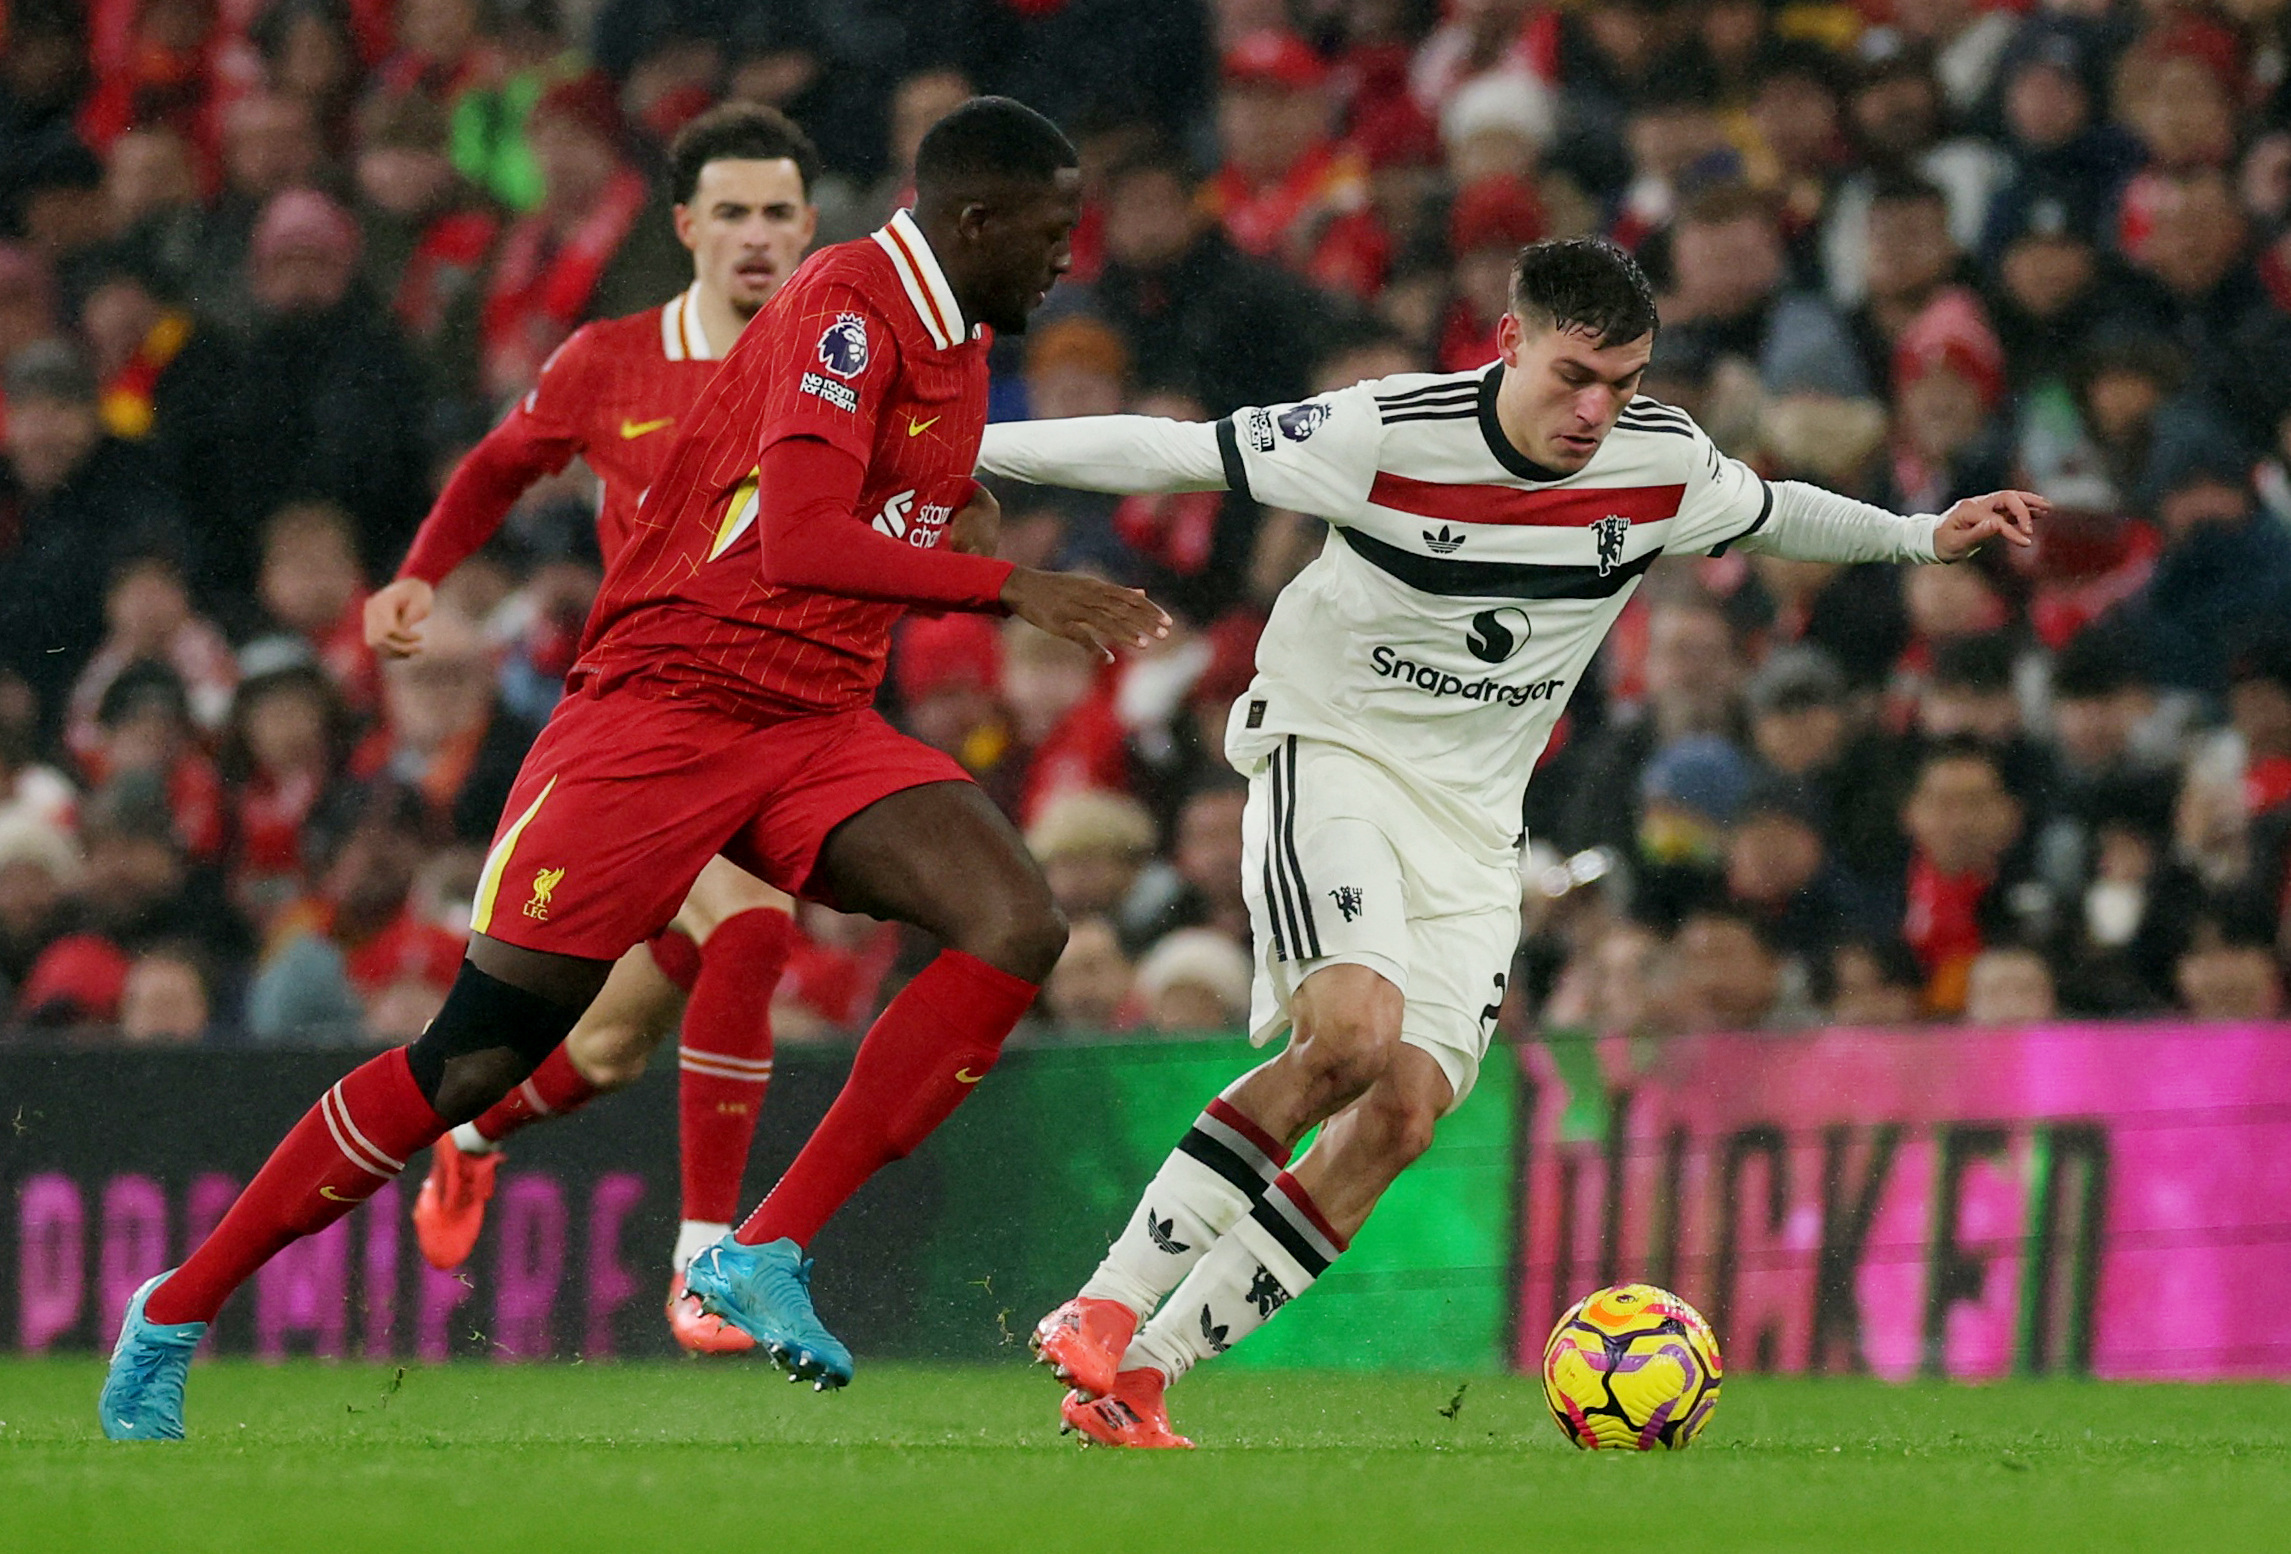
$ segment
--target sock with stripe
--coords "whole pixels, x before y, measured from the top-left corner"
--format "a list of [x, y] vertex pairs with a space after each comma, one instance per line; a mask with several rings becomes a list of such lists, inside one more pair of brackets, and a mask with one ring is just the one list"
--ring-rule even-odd
[[409, 1067], [405, 1048], [395, 1048], [368, 1061], [329, 1089], [287, 1135], [207, 1238], [151, 1296], [145, 1311], [151, 1322], [211, 1321], [229, 1294], [288, 1243], [326, 1228], [399, 1175], [406, 1159], [444, 1134], [446, 1126], [423, 1095]]
[[1222, 1096], [1211, 1101], [1152, 1179], [1128, 1224], [1080, 1293], [1081, 1297], [1116, 1300], [1144, 1319], [1260, 1197], [1286, 1164], [1290, 1153]]
[[997, 1060], [1002, 1044], [1038, 994], [1037, 986], [963, 952], [944, 949], [883, 1011], [862, 1041], [846, 1084], [787, 1172], [737, 1232], [738, 1240], [751, 1246], [784, 1238], [807, 1246], [827, 1219], [879, 1168], [911, 1152], [966, 1098]]
[[787, 914], [767, 906], [742, 913], [720, 922], [701, 949], [700, 967], [683, 1020], [679, 1049], [679, 1116], [683, 1222], [716, 1226], [719, 1237], [737, 1212], [750, 1147], [772, 1071], [771, 999], [793, 943], [793, 923]]
[[601, 1092], [575, 1068], [565, 1045], [560, 1044], [545, 1057], [534, 1072], [478, 1117], [451, 1130], [456, 1147], [469, 1154], [488, 1153], [513, 1134], [537, 1122], [577, 1111]]
[[1264, 1324], [1279, 1308], [1306, 1291], [1345, 1249], [1347, 1241], [1336, 1235], [1302, 1186], [1285, 1170], [1251, 1208], [1190, 1272], [1131, 1345], [1120, 1364], [1122, 1370], [1151, 1366], [1172, 1383], [1201, 1361], [1228, 1350]]

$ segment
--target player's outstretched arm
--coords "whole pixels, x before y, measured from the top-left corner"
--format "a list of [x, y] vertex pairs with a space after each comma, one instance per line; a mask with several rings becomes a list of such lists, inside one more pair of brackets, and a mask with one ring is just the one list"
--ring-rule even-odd
[[2049, 502], [2034, 493], [2006, 491], [1960, 501], [1943, 514], [1904, 516], [1804, 483], [1782, 480], [1771, 485], [1771, 509], [1764, 522], [1738, 542], [1742, 550], [1798, 560], [1844, 563], [1871, 562], [1953, 562], [1963, 559], [1999, 534], [2015, 545], [2033, 544], [2035, 521], [2050, 511]]
[[1001, 600], [1011, 613], [1046, 631], [1096, 649], [1111, 660], [1114, 647], [1145, 647], [1168, 634], [1171, 619], [1141, 592], [1086, 575], [1014, 568], [1002, 588]]
[[1225, 490], [1228, 484], [1214, 425], [1133, 414], [991, 424], [984, 433], [977, 466], [980, 472], [1036, 484], [1121, 494]]

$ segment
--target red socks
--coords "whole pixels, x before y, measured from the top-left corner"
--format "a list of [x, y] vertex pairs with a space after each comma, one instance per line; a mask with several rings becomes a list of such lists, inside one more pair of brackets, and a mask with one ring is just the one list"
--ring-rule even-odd
[[471, 1123], [478, 1135], [495, 1144], [538, 1121], [576, 1111], [600, 1092], [576, 1070], [562, 1043], [545, 1058], [535, 1072]]
[[435, 1141], [448, 1127], [421, 1095], [402, 1047], [369, 1060], [333, 1086], [291, 1130], [210, 1235], [150, 1297], [145, 1314], [157, 1324], [212, 1320], [228, 1295], [289, 1242], [324, 1229], [395, 1178], [413, 1153]]
[[683, 1220], [723, 1224], [734, 1219], [752, 1138], [772, 1070], [771, 998], [794, 941], [790, 916], [774, 908], [755, 908], [720, 922], [702, 948], [683, 1023], [679, 1049], [679, 1106]]
[[753, 1245], [786, 1237], [807, 1246], [827, 1219], [880, 1167], [909, 1153], [949, 1116], [996, 1061], [1003, 1041], [1034, 1000], [1038, 987], [959, 951], [944, 950], [890, 1003], [865, 1036], [845, 1087], [786, 1174], [736, 1234], [740, 1242]]

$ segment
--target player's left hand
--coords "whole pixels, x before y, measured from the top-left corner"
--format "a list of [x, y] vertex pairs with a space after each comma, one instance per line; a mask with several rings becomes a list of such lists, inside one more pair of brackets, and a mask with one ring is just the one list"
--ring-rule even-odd
[[955, 515], [948, 528], [946, 542], [948, 548], [963, 554], [992, 557], [996, 552], [999, 541], [1000, 505], [992, 493], [974, 483], [974, 493], [970, 501]]
[[1959, 501], [1943, 514], [1934, 534], [1935, 553], [1942, 563], [1964, 560], [1991, 538], [2000, 535], [2018, 547], [2033, 545], [2035, 520], [2051, 513], [2050, 501], [2032, 492], [2007, 490]]

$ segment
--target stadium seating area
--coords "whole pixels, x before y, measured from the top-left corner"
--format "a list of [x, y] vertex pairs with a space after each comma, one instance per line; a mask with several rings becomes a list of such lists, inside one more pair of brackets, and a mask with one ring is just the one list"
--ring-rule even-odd
[[[552, 703], [597, 583], [591, 485], [578, 467], [525, 500], [502, 538], [452, 579], [422, 657], [384, 667], [361, 644], [359, 603], [392, 570], [444, 473], [578, 322], [659, 303], [689, 279], [659, 181], [667, 137], [726, 95], [784, 107], [823, 147], [822, 242], [862, 235], [899, 204], [922, 129], [974, 90], [1010, 93], [1059, 118], [1082, 150], [1089, 199], [1070, 277], [1027, 335], [997, 344], [996, 415], [1221, 414], [1390, 372], [1489, 360], [1513, 250], [1542, 236], [1600, 232], [1635, 250], [1659, 285], [1665, 325], [1646, 385], [1759, 468], [1914, 512], [2015, 483], [2056, 504], [2037, 550], [1913, 572], [1732, 557], [1664, 562], [1640, 591], [1526, 795], [1525, 937], [1506, 1024], [1670, 1031], [2150, 1014], [2244, 1020], [2281, 1012], [2291, 867], [2291, 14], [2263, 0], [1787, 3], [1735, 0], [503, 0], [13, 0], [0, 60], [0, 1040], [228, 1044], [400, 1041], [422, 1028], [454, 974], [481, 854], [518, 761]], [[1168, 645], [1109, 668], [1027, 626], [958, 615], [907, 622], [885, 698], [904, 727], [960, 758], [1021, 825], [1075, 926], [1031, 1039], [1234, 1026], [1248, 1003], [1237, 781], [1217, 752], [1266, 607], [1322, 540], [1319, 522], [1216, 494], [1124, 499], [1005, 489], [1005, 554], [1136, 580], [1181, 619]], [[810, 907], [775, 1016], [784, 1040], [854, 1031], [922, 958], [898, 931]]]

